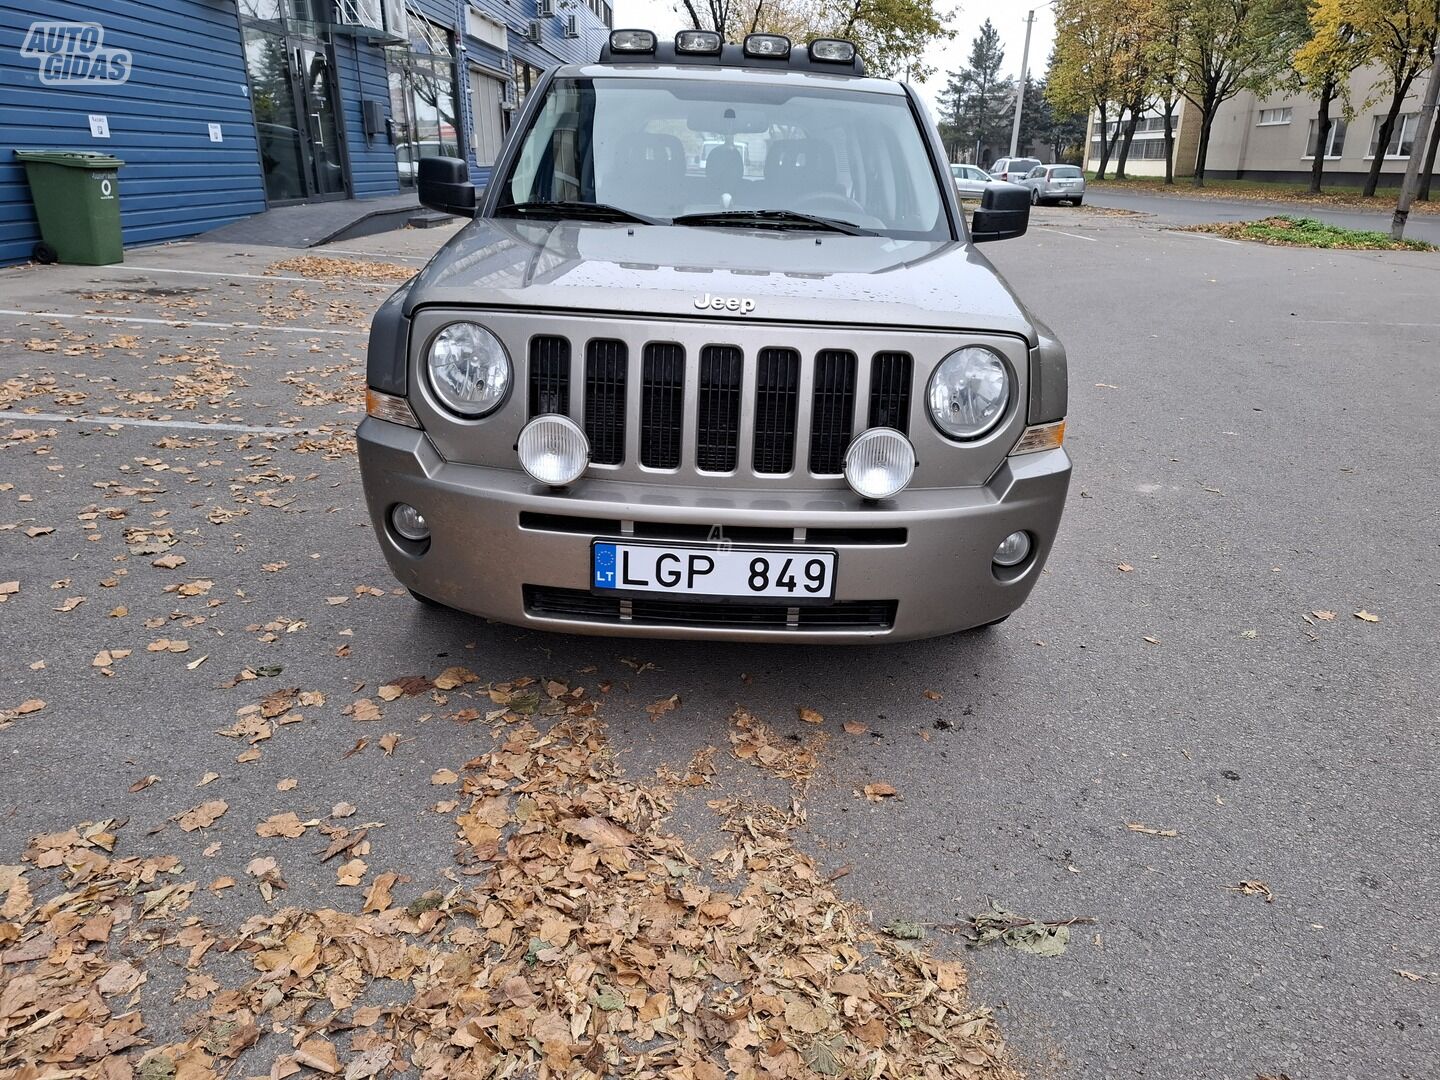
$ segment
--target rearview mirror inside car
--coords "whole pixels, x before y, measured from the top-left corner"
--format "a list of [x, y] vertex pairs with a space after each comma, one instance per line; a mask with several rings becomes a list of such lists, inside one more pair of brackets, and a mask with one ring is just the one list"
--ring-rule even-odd
[[468, 164], [462, 159], [446, 157], [424, 157], [418, 161], [418, 197], [421, 204], [431, 209], [458, 216], [475, 217], [477, 205], [477, 190], [470, 180]]
[[989, 242], [1019, 237], [1027, 231], [1031, 205], [1029, 188], [997, 180], [986, 186], [980, 205], [973, 213], [970, 228], [970, 239], [976, 243]]

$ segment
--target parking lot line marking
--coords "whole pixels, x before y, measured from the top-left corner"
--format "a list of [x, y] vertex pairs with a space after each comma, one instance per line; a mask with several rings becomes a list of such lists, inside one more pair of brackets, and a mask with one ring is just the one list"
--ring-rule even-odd
[[1244, 246], [1242, 242], [1215, 236], [1204, 233], [1186, 232], [1174, 229], [1162, 229], [1161, 231], [1169, 234], [1212, 241], [1235, 246]]
[[270, 435], [308, 435], [318, 433], [320, 429], [249, 425], [223, 422], [209, 423], [186, 420], [158, 420], [135, 418], [72, 415], [56, 413], [21, 412], [9, 408], [0, 410], [0, 421], [12, 417], [17, 419], [50, 422], [77, 423], [110, 426], [160, 427], [202, 431], [221, 431]]
[[1040, 227], [1052, 232], [1089, 242], [1099, 242], [1096, 238], [1080, 235], [1046, 225], [1041, 225]]
[[368, 336], [368, 331], [351, 329], [299, 327], [199, 320], [175, 320], [119, 315], [87, 314], [6, 309], [0, 309], [0, 316], [129, 323], [145, 325], [159, 325], [182, 329], [196, 327], [229, 330], [254, 330], [309, 334], [326, 334], [352, 336]]
[[[275, 282], [314, 283], [322, 279], [293, 276], [210, 271], [142, 266], [131, 264], [115, 264], [94, 268], [118, 272], [130, 271], [144, 273], [174, 274], [223, 278], [231, 278]], [[355, 281], [354, 285], [375, 288], [389, 288], [392, 284], [381, 282]]]
[[430, 256], [416, 256], [370, 252], [351, 249], [344, 249], [325, 246], [310, 250], [361, 256], [383, 259], [400, 259], [408, 261], [414, 261], [425, 262], [429, 261]]

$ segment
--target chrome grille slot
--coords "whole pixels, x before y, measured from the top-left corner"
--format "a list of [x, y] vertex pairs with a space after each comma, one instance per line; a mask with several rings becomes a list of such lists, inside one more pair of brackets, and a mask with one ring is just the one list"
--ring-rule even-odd
[[888, 351], [876, 353], [873, 357], [869, 395], [868, 427], [889, 427], [908, 434], [908, 426], [912, 385], [913, 359], [909, 353]]
[[591, 446], [591, 460], [597, 464], [618, 465], [624, 461], [628, 350], [624, 342], [611, 339], [594, 339], [587, 344], [586, 351], [584, 419], [585, 432]]
[[738, 347], [731, 345], [707, 345], [701, 351], [699, 368], [696, 428], [696, 467], [702, 471], [731, 472], [737, 465], [743, 366], [743, 354]]
[[675, 469], [679, 468], [683, 425], [683, 410], [685, 354], [681, 345], [669, 343], [650, 343], [645, 346], [642, 360], [640, 458], [642, 466], [659, 469]]
[[852, 434], [858, 358], [848, 350], [825, 349], [816, 354], [810, 432], [809, 470], [814, 475], [842, 474], [844, 455]]
[[800, 366], [800, 354], [793, 349], [768, 347], [761, 349], [757, 357], [753, 465], [755, 473], [783, 474], [792, 470], [794, 461]]
[[531, 418], [545, 414], [569, 415], [570, 366], [570, 343], [567, 338], [547, 335], [531, 337], [529, 353], [529, 383], [528, 414]]

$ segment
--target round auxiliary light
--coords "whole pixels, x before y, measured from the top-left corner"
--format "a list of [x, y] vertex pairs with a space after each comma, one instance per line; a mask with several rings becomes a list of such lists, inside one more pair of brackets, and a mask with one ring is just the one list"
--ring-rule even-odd
[[846, 451], [844, 462], [844, 475], [851, 488], [864, 498], [875, 500], [888, 498], [905, 489], [913, 477], [917, 464], [914, 448], [904, 434], [891, 428], [871, 428], [858, 435]]
[[959, 441], [979, 438], [998, 424], [1004, 414], [1010, 395], [1010, 377], [1006, 363], [995, 351], [979, 346], [969, 346], [949, 354], [937, 367], [931, 377], [927, 392], [927, 402], [933, 422], [946, 435]]
[[1002, 567], [1013, 567], [1023, 562], [1030, 555], [1031, 545], [1029, 534], [1023, 531], [1016, 531], [1005, 537], [997, 547], [992, 558], [995, 564]]
[[505, 399], [511, 380], [511, 365], [503, 347], [495, 335], [479, 324], [468, 322], [456, 322], [448, 325], [435, 336], [428, 349], [427, 362], [431, 384], [442, 405], [461, 416], [472, 419], [482, 417], [495, 410]]
[[586, 436], [577, 424], [566, 416], [548, 414], [534, 418], [522, 429], [517, 446], [520, 461], [527, 474], [540, 483], [556, 487], [568, 485], [580, 477], [589, 463], [590, 447]]
[[430, 534], [429, 526], [422, 514], [414, 507], [406, 503], [399, 503], [391, 510], [391, 523], [396, 533], [405, 539], [414, 542], [421, 542], [429, 538]]

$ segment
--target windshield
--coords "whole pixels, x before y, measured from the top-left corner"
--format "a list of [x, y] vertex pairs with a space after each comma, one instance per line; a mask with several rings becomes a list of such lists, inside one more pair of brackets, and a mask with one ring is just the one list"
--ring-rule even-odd
[[949, 239], [950, 231], [940, 190], [919, 126], [904, 95], [836, 90], [811, 86], [708, 79], [606, 78], [555, 79], [522, 143], [509, 175], [502, 181], [498, 214], [516, 205], [554, 202], [600, 204], [638, 215], [667, 220], [684, 215], [730, 213], [739, 227], [749, 223], [738, 211], [781, 212], [766, 224], [784, 228], [784, 213], [824, 218], [901, 239]]

